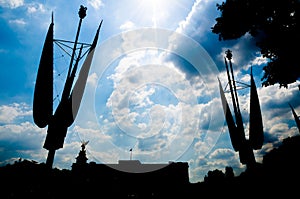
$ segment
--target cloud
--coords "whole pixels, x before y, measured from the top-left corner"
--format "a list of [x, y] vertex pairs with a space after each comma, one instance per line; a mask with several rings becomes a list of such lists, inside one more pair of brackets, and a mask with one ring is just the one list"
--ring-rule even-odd
[[[188, 35], [204, 46], [217, 65], [221, 72], [210, 76], [202, 76], [194, 69], [178, 70], [180, 64], [187, 66], [183, 62], [161, 59], [154, 64], [168, 66], [167, 70], [181, 75], [181, 77], [172, 82], [168, 76], [164, 76], [164, 71], [161, 67], [156, 74], [154, 70], [141, 70], [141, 66], [146, 65], [145, 54], [139, 47], [155, 45], [138, 33], [124, 35], [117, 53], [127, 52], [127, 54], [118, 60], [114, 73], [110, 77], [114, 84], [114, 90], [106, 106], [110, 108], [118, 104], [114, 121], [108, 116], [103, 115], [107, 122], [105, 130], [116, 130], [114, 122], [121, 121], [121, 126], [132, 127], [129, 129], [147, 129], [148, 121], [138, 120], [148, 115], [147, 108], [156, 104], [150, 96], [158, 91], [146, 90], [145, 82], [149, 77], [158, 76], [165, 81], [164, 84], [169, 86], [177, 82], [178, 89], [182, 85], [186, 90], [174, 89], [183, 100], [187, 91], [197, 97], [199, 105], [185, 106], [186, 110], [193, 110], [187, 114], [182, 114], [183, 117], [194, 118], [200, 131], [204, 129], [206, 133], [197, 132], [195, 141], [191, 145], [190, 149], [197, 154], [196, 160], [192, 159], [193, 164], [190, 168], [194, 179], [214, 168], [223, 169], [227, 166], [233, 166], [236, 172], [240, 172], [245, 166], [240, 164], [238, 155], [232, 149], [217, 145], [220, 144], [230, 146], [225, 144], [224, 137], [217, 143], [213, 136], [205, 135], [216, 135], [217, 139], [223, 131], [223, 126], [214, 125], [214, 116], [219, 115], [218, 120], [224, 122], [224, 118], [219, 98], [219, 91], [216, 85], [218, 75], [222, 82], [227, 82], [224, 61], [225, 50], [232, 49], [234, 58], [233, 60], [236, 78], [243, 82], [249, 83], [249, 66], [262, 66], [268, 61], [259, 54], [254, 40], [248, 35], [237, 41], [219, 42], [216, 36], [209, 31], [214, 22], [210, 15], [216, 14], [216, 1], [197, 1], [187, 18], [181, 22], [177, 31], [183, 34]], [[262, 110], [266, 142], [262, 149], [254, 152], [259, 162], [262, 153], [273, 147], [284, 137], [296, 134], [296, 129], [291, 123], [292, 119], [289, 108], [284, 105], [288, 101], [298, 104], [296, 98], [297, 87], [293, 85], [290, 91], [280, 90], [275, 86], [267, 88], [258, 87], [259, 96]], [[174, 134], [162, 130], [160, 135], [151, 139], [139, 140], [135, 149], [137, 157], [142, 160], [151, 159], [155, 155], [162, 157], [171, 157], [169, 153], [176, 148], [156, 153], [149, 153], [142, 157], [141, 153], [163, 149], [170, 140], [174, 139]], [[240, 100], [246, 131], [248, 130], [249, 91], [241, 91]], [[165, 117], [170, 109], [167, 105], [161, 109], [154, 109], [152, 113]], [[135, 102], [146, 110], [131, 109], [129, 103], [135, 96]], [[191, 126], [182, 124], [181, 128], [182, 132], [191, 133], [194, 123], [190, 123]], [[165, 118], [163, 125], [169, 128], [179, 128], [170, 122], [169, 118]], [[178, 48], [178, 44], [169, 39], [168, 44], [174, 44], [170, 50]], [[110, 134], [115, 141], [124, 137], [116, 134]], [[190, 71], [196, 72], [194, 76], [186, 74]], [[130, 94], [126, 93], [130, 89], [136, 90]], [[156, 52], [156, 57], [160, 57], [160, 52]], [[131, 49], [138, 49], [134, 54]], [[200, 112], [201, 118], [196, 119]], [[173, 104], [177, 109], [179, 104]], [[174, 145], [178, 144], [175, 139]], [[199, 19], [210, 19], [205, 21]], [[188, 104], [180, 104], [184, 106]]]
[[296, 83], [291, 84], [289, 89], [279, 89], [279, 85], [270, 86], [261, 88], [258, 89], [258, 93], [262, 101], [263, 105], [262, 105], [266, 111], [268, 110], [273, 112], [275, 114], [271, 116], [275, 116], [276, 113], [281, 115], [283, 113], [281, 113], [277, 111], [271, 111], [277, 108], [284, 107], [289, 108], [288, 102], [295, 105], [293, 106], [298, 105], [299, 90], [298, 87], [299, 82], [294, 82]]
[[44, 138], [46, 134], [46, 129], [41, 129], [34, 125], [31, 118], [32, 114], [32, 108], [25, 103], [14, 103], [6, 105], [0, 105], [0, 153], [0, 164], [5, 164], [10, 163], [21, 157], [30, 159], [41, 160], [43, 155], [42, 148]]
[[[254, 38], [247, 33], [236, 42], [230, 49], [233, 53], [233, 57], [232, 61], [239, 69], [243, 68], [247, 70], [247, 66], [248, 67], [257, 62], [258, 58], [264, 62], [258, 62], [259, 63], [265, 64], [267, 60], [262, 60], [261, 57], [262, 57], [259, 52], [259, 48], [256, 46], [256, 42]], [[223, 48], [222, 53], [223, 54], [218, 56], [223, 59], [224, 55], [224, 52], [228, 49]]]
[[101, 8], [99, 7], [103, 7], [104, 5], [104, 3], [100, 0], [88, 0], [87, 3], [93, 7], [93, 8], [97, 10]]
[[1, 105], [0, 108], [0, 124], [3, 123], [10, 123], [14, 122], [17, 119], [19, 119], [23, 117], [32, 115], [32, 112], [31, 107], [30, 107], [25, 103], [12, 103], [14, 104], [5, 105]]
[[[205, 105], [197, 105], [196, 93], [198, 94], [190, 84], [183, 72], [177, 69], [172, 62], [167, 62], [159, 61], [163, 64], [158, 67], [155, 64], [143, 66], [142, 61], [144, 57], [139, 51], [139, 56], [132, 56], [128, 55], [121, 60], [110, 78], [114, 81], [115, 89], [106, 104], [110, 108], [116, 107], [114, 117], [114, 121], [124, 131], [135, 137], [142, 138], [138, 141], [136, 152], [138, 157], [142, 160], [149, 160], [155, 158], [158, 160], [172, 159], [181, 157], [192, 144], [194, 137], [199, 135], [198, 131], [204, 134], [203, 143], [204, 147], [209, 147], [204, 151], [208, 152], [215, 144], [220, 131], [220, 124], [223, 125], [224, 119], [223, 115], [219, 114], [218, 110], [222, 111], [220, 101], [216, 99], [208, 103], [208, 110], [204, 110]], [[148, 81], [151, 85], [154, 83], [159, 86], [167, 87], [178, 100], [174, 105], [172, 100], [163, 105], [148, 96], [159, 94], [157, 90], [150, 86], [148, 91], [140, 88], [147, 88]], [[140, 126], [137, 124], [138, 118], [143, 118], [146, 116], [151, 109], [153, 118], [157, 118], [164, 119], [162, 123], [157, 119]], [[133, 108], [131, 102], [137, 103], [137, 108], [146, 108], [140, 112]], [[149, 124], [154, 131], [146, 131], [142, 137], [140, 133], [144, 130], [149, 130]], [[208, 117], [201, 117], [200, 114], [203, 116], [206, 112]], [[156, 151], [160, 151], [155, 157]], [[132, 101], [132, 97], [137, 98]], [[149, 132], [151, 136], [147, 137]], [[201, 125], [198, 124], [201, 120]]]
[[17, 8], [24, 5], [24, 0], [0, 0], [0, 5], [4, 7], [7, 7], [12, 9]]
[[214, 17], [216, 14], [216, 2], [218, 2], [219, 1], [200, 0], [196, 0], [190, 12], [184, 20], [180, 22], [178, 27], [176, 30], [177, 32], [185, 34], [195, 38], [197, 34], [197, 37], [201, 37], [205, 35], [209, 30], [210, 32], [210, 28], [214, 22]]
[[11, 144], [13, 146], [9, 146], [12, 148], [15, 146], [16, 150], [20, 150], [22, 148], [27, 148], [38, 147], [40, 144], [41, 138], [45, 137], [44, 136], [42, 132], [44, 132], [44, 129], [40, 129], [30, 122], [26, 121], [19, 124], [8, 124], [0, 126], [0, 130], [1, 134], [0, 138], [1, 142], [7, 142]]
[[189, 172], [190, 182], [194, 183], [199, 182], [204, 180], [204, 176], [207, 175], [208, 171], [211, 171], [217, 169], [222, 171], [225, 172], [225, 167], [228, 166], [232, 167], [236, 176], [240, 174], [245, 168], [245, 166], [240, 164], [238, 154], [231, 149], [223, 148], [216, 148], [210, 155], [204, 156], [200, 156], [196, 158], [189, 161]]
[[[197, 123], [199, 117], [195, 108], [197, 101], [196, 97], [192, 95], [193, 91], [192, 88], [182, 72], [176, 68], [172, 62], [165, 62], [160, 59], [160, 53], [156, 50], [138, 50], [127, 54], [121, 58], [111, 74], [107, 78], [113, 81], [113, 87], [114, 89], [108, 98], [105, 108], [108, 110], [109, 114], [101, 115], [100, 125], [103, 132], [112, 137], [113, 144], [124, 150], [135, 145], [135, 153], [137, 158], [142, 161], [166, 161], [173, 160], [181, 156], [189, 146], [193, 140], [194, 134], [198, 126]], [[123, 41], [127, 43], [131, 38], [127, 38]], [[124, 154], [124, 151], [119, 154]]]
[[[88, 142], [92, 145], [96, 145], [105, 143], [111, 141], [112, 138], [108, 135], [103, 133], [101, 130], [102, 129], [89, 128], [85, 128], [78, 125], [75, 125], [73, 129], [72, 128], [72, 132], [76, 133], [78, 140], [85, 141], [90, 141]], [[91, 140], [87, 139], [89, 138], [94, 138]], [[92, 124], [91, 126], [93, 127]]]
[[[163, 161], [176, 160], [189, 154], [188, 150], [192, 147], [194, 138], [201, 134], [203, 146], [207, 148], [204, 153], [208, 153], [216, 143], [218, 139], [224, 123], [224, 116], [219, 112], [222, 112], [220, 100], [215, 97], [219, 95], [216, 85], [216, 73], [207, 75], [206, 69], [199, 69], [205, 71], [201, 77], [195, 75], [190, 78], [185, 72], [187, 71], [180, 70], [177, 63], [170, 59], [166, 60], [167, 52], [162, 52], [158, 49], [143, 49], [144, 46], [157, 46], [156, 42], [161, 40], [153, 40], [152, 35], [145, 35], [141, 31], [128, 34], [123, 34], [118, 46], [118, 59], [105, 70], [110, 72], [106, 78], [112, 81], [113, 87], [112, 93], [108, 96], [105, 114], [101, 114], [101, 119], [100, 124], [102, 131], [112, 137], [112, 143], [119, 148], [124, 150], [135, 145], [135, 157], [142, 161]], [[178, 48], [173, 50], [182, 52], [176, 44], [184, 44], [185, 50], [188, 49], [189, 45], [178, 39], [187, 37], [176, 35], [180, 37], [168, 34], [168, 41], [164, 40], [166, 48], [171, 47]], [[205, 100], [199, 105], [197, 97]], [[171, 94], [158, 97], [163, 93], [169, 93]], [[120, 157], [124, 155], [124, 151], [120, 153]], [[210, 62], [205, 59], [204, 64]], [[189, 54], [190, 60], [194, 61]], [[147, 34], [152, 33], [150, 30]], [[164, 34], [169, 33], [165, 31]], [[205, 116], [201, 117], [203, 113]]]
[[134, 29], [136, 27], [134, 23], [131, 21], [127, 21], [121, 25], [120, 28], [121, 31], [126, 31]]
[[27, 5], [27, 11], [29, 14], [38, 13], [45, 13], [46, 11], [46, 9], [44, 5], [40, 3], [31, 3]]
[[19, 26], [23, 26], [27, 24], [27, 22], [25, 22], [25, 20], [21, 18], [22, 19], [16, 19], [7, 21], [11, 24], [13, 24]]
[[244, 36], [237, 40], [233, 40], [221, 41], [218, 40], [218, 35], [212, 33], [211, 28], [216, 22], [215, 20], [220, 14], [216, 6], [217, 3], [222, 3], [222, 1], [216, 0], [211, 1], [205, 0], [196, 0], [190, 12], [184, 20], [180, 22], [176, 31], [183, 34], [187, 35], [199, 43], [206, 50], [213, 60], [220, 71], [225, 70], [224, 61], [225, 51], [228, 49], [232, 50], [233, 56], [233, 62], [236, 66], [235, 70], [239, 70], [242, 69], [247, 70], [250, 66], [257, 65], [262, 65], [267, 63], [267, 60], [262, 57], [259, 52], [259, 49], [256, 45], [256, 41], [248, 34], [244, 35]]
[[253, 66], [258, 66], [267, 64], [268, 60], [268, 59], [259, 54], [255, 57], [255, 59], [251, 61], [248, 67]]
[[26, 121], [27, 122], [22, 122], [18, 124], [8, 124], [0, 126], [0, 164], [6, 164], [11, 162], [16, 159], [21, 157], [27, 159], [34, 159], [39, 162], [43, 156], [43, 151], [42, 147], [45, 135], [46, 135], [45, 129], [40, 129], [30, 122]]
[[96, 87], [98, 80], [99, 79], [97, 74], [95, 73], [93, 73], [89, 75], [87, 80], [87, 84], [90, 84], [94, 89]]

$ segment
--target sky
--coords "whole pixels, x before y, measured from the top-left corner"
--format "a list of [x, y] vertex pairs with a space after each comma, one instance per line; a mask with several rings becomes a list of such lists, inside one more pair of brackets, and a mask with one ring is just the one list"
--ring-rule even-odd
[[[61, 169], [71, 169], [71, 165], [75, 162], [83, 141], [89, 141], [86, 147], [88, 162], [105, 163], [116, 163], [120, 160], [136, 159], [144, 163], [189, 162], [189, 177], [191, 182], [198, 182], [203, 180], [208, 171], [218, 169], [224, 171], [226, 166], [231, 166], [237, 176], [246, 168], [240, 163], [238, 154], [232, 147], [222, 108], [217, 79], [220, 78], [223, 88], [227, 83], [224, 60], [225, 52], [229, 48], [233, 54], [233, 65], [235, 77], [239, 82], [250, 83], [250, 68], [252, 67], [261, 107], [264, 128], [264, 143], [261, 149], [253, 151], [257, 162], [262, 162], [263, 155], [274, 148], [278, 147], [284, 138], [299, 134], [288, 102], [300, 113], [298, 81], [286, 88], [279, 88], [279, 84], [261, 88], [262, 68], [269, 61], [261, 56], [252, 38], [247, 34], [240, 39], [229, 41], [219, 41], [217, 36], [210, 31], [220, 13], [215, 7], [222, 0], [129, 0], [119, 1], [113, 0], [57, 1], [0, 0], [0, 120], [0, 165], [12, 163], [20, 158], [42, 162], [46, 161], [48, 151], [43, 147], [48, 127], [40, 128], [34, 123], [32, 114], [33, 96], [36, 76], [45, 37], [53, 11], [54, 23], [54, 38], [74, 41], [79, 20], [78, 13], [80, 5], [87, 6], [87, 16], [83, 19], [79, 40], [86, 43], [91, 43], [101, 20], [103, 20], [98, 41], [80, 108], [74, 123], [69, 127], [63, 148], [56, 151], [53, 167]], [[54, 110], [59, 102], [69, 61], [68, 57], [58, 46], [54, 44]], [[244, 123], [246, 139], [248, 135], [249, 105], [249, 88], [239, 90], [239, 100]], [[226, 98], [230, 101], [229, 93]]]

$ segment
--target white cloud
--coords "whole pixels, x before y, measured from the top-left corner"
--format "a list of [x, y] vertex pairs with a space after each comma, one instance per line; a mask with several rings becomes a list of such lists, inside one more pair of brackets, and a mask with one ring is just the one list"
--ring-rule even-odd
[[43, 4], [39, 3], [32, 3], [28, 4], [27, 8], [27, 12], [30, 14], [37, 13], [37, 12], [44, 13], [46, 12], [46, 10]]
[[5, 105], [1, 105], [0, 108], [0, 123], [11, 123], [15, 121], [17, 119], [26, 116], [30, 116], [32, 113], [31, 109], [27, 104], [23, 103], [12, 103], [14, 104]]
[[27, 134], [32, 135], [35, 133], [42, 133], [40, 132], [44, 130], [41, 130], [33, 124], [27, 121], [19, 124], [8, 124], [1, 126], [0, 127], [0, 131], [4, 133], [1, 134], [1, 138], [4, 138], [4, 134], [6, 134], [6, 136], [8, 136], [12, 135], [12, 137], [15, 135], [24, 135], [25, 131], [26, 133]]
[[208, 171], [211, 171], [217, 169], [222, 171], [225, 172], [225, 167], [228, 166], [232, 167], [236, 176], [240, 174], [245, 168], [245, 165], [241, 165], [239, 161], [238, 153], [236, 153], [230, 149], [222, 148], [218, 148], [212, 152], [211, 155], [203, 157], [204, 156], [200, 156], [193, 160], [189, 161], [189, 172], [190, 182], [199, 182], [204, 180], [204, 176], [207, 175]]
[[176, 30], [177, 32], [189, 35], [189, 36], [194, 37], [197, 35], [197, 37], [202, 37], [208, 30], [209, 32], [211, 27], [214, 22], [215, 15], [213, 14], [217, 13], [212, 10], [213, 7], [216, 12], [216, 6], [215, 6], [217, 1], [200, 0], [196, 0], [190, 12], [186, 18], [185, 19], [179, 23], [179, 27]]
[[0, 0], [0, 5], [4, 7], [7, 7], [12, 9], [17, 8], [24, 5], [24, 0]]
[[[108, 135], [103, 133], [101, 130], [102, 129], [84, 128], [80, 126], [76, 125], [75, 125], [73, 129], [72, 128], [72, 132], [76, 132], [79, 136], [79, 140], [84, 141], [91, 141], [89, 142], [93, 145], [94, 143], [92, 142], [96, 142], [98, 144], [103, 144], [103, 143], [111, 141], [112, 137]], [[92, 138], [92, 140], [89, 140], [89, 138]]]
[[270, 129], [269, 132], [272, 134], [278, 133], [281, 134], [287, 132], [289, 129], [288, 124], [284, 123], [276, 123], [278, 124], [274, 124]]
[[248, 74], [246, 74], [242, 76], [239, 81], [242, 81], [240, 82], [244, 83], [248, 84], [250, 82], [251, 76]]
[[[196, 130], [198, 126], [197, 123], [199, 117], [193, 107], [197, 101], [196, 97], [192, 97], [192, 89], [182, 72], [176, 69], [172, 63], [164, 63], [160, 60], [158, 52], [148, 51], [137, 51], [124, 57], [120, 61], [113, 74], [108, 78], [114, 81], [114, 90], [107, 102], [107, 107], [112, 113], [113, 119], [108, 115], [103, 115], [101, 120], [109, 121], [102, 124], [101, 127], [103, 131], [109, 133], [117, 127], [122, 129], [124, 133], [133, 137], [141, 139], [137, 144], [135, 150], [136, 157], [143, 161], [166, 161], [173, 160], [182, 155], [193, 139]], [[167, 99], [155, 98], [158, 100], [163, 100], [163, 102], [155, 101], [151, 96], [156, 95], [160, 87], [166, 89], [174, 99], [180, 100], [174, 104]], [[113, 137], [119, 136], [112, 133]]]
[[[216, 0], [211, 1], [205, 0], [196, 0], [190, 12], [184, 20], [180, 22], [176, 31], [180, 33], [185, 34], [192, 38], [206, 47], [206, 49], [217, 65], [224, 63], [224, 52], [228, 49], [232, 50], [233, 54], [233, 58], [232, 62], [235, 63], [238, 68], [242, 68], [246, 70], [251, 66], [256, 64], [261, 65], [267, 63], [267, 59], [263, 58], [259, 53], [259, 49], [256, 45], [255, 41], [250, 34], [247, 34], [235, 41], [219, 41], [216, 34], [212, 33], [211, 29], [216, 22], [215, 20], [221, 12], [217, 10], [216, 3], [222, 3], [222, 1]], [[219, 68], [225, 68], [221, 64]]]
[[92, 74], [88, 76], [87, 83], [88, 84], [90, 84], [94, 89], [96, 87], [98, 80], [99, 79], [97, 74], [96, 73], [92, 73]]
[[136, 27], [134, 23], [131, 21], [127, 21], [120, 26], [120, 30], [125, 31], [131, 30], [135, 28]]
[[210, 158], [215, 159], [221, 159], [219, 160], [225, 159], [229, 159], [233, 157], [234, 157], [235, 153], [232, 149], [221, 148], [216, 150], [210, 154]]
[[20, 18], [22, 19], [19, 19], [9, 20], [9, 23], [12, 24], [19, 26], [23, 26], [27, 24], [24, 19]]
[[[137, 32], [130, 34], [123, 35], [121, 44], [123, 53], [131, 50], [120, 60], [115, 68], [114, 73], [108, 78], [114, 82], [114, 90], [106, 104], [108, 108], [112, 108], [113, 120], [104, 114], [102, 120], [107, 117], [104, 129], [111, 130], [116, 125], [124, 131], [137, 137], [145, 138], [148, 134], [156, 136], [154, 139], [138, 143], [136, 152], [141, 160], [165, 160], [168, 158], [175, 159], [184, 154], [197, 132], [199, 127], [199, 120], [203, 119], [198, 113], [205, 113], [204, 109], [199, 110], [200, 106], [197, 105], [197, 96], [201, 96], [204, 93], [213, 98], [216, 93], [216, 77], [210, 77], [202, 76], [202, 78], [208, 78], [206, 82], [199, 83], [200, 78], [192, 80], [172, 62], [165, 62], [163, 54], [156, 50], [145, 50], [140, 48], [144, 46], [156, 46], [155, 41], [152, 39], [147, 40], [148, 37]], [[156, 94], [156, 90], [142, 90], [153, 84], [166, 88], [179, 100], [178, 104], [161, 105], [150, 98], [151, 95]], [[212, 128], [224, 123], [224, 118], [217, 110], [221, 110], [220, 101], [212, 100], [215, 102], [211, 104], [209, 110], [214, 110], [213, 113], [208, 114], [205, 121], [201, 124], [207, 128]], [[217, 141], [220, 130], [216, 133], [212, 131], [205, 131], [207, 135], [204, 141], [208, 148], [206, 152], [210, 150]], [[148, 121], [139, 122], [139, 118], [146, 117], [149, 113], [156, 115], [159, 120], [150, 122]], [[134, 108], [144, 108], [143, 112], [131, 109], [130, 105], [133, 101], [138, 105]], [[178, 39], [173, 36], [174, 42], [167, 40], [166, 47], [171, 43], [175, 45]], [[206, 75], [204, 68], [204, 71], [202, 75]], [[141, 136], [141, 132], [146, 133]], [[140, 41], [136, 38], [142, 38]], [[205, 83], [205, 88], [202, 87]]]
[[251, 61], [250, 66], [255, 65], [260, 65], [267, 64], [268, 60], [268, 59], [264, 57], [262, 55], [260, 56], [255, 57], [254, 61], [253, 59], [252, 62]]
[[8, 124], [0, 126], [0, 137], [1, 147], [7, 152], [4, 152], [7, 157], [11, 156], [15, 156], [17, 151], [19, 155], [25, 153], [29, 151], [38, 150], [42, 148], [43, 141], [46, 134], [46, 130], [44, 129], [40, 129], [30, 122], [26, 121], [27, 122], [22, 122], [18, 124]]
[[123, 32], [122, 35], [123, 42], [122, 40], [121, 46], [122, 50], [127, 53], [133, 50], [135, 50], [147, 47], [154, 47], [154, 48], [158, 46], [158, 42], [154, 36], [155, 36], [153, 31], [145, 29], [146, 30], [137, 31], [139, 30], [135, 31]]
[[99, 8], [104, 6], [104, 3], [100, 0], [89, 0], [86, 2], [94, 8], [94, 9], [98, 10]]

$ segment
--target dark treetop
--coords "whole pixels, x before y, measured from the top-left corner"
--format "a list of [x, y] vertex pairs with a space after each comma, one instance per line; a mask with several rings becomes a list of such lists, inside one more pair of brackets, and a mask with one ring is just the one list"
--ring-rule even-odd
[[264, 72], [262, 79], [262, 85], [265, 86], [273, 85], [279, 83], [280, 87], [288, 87], [288, 84], [295, 82], [300, 76], [300, 69], [297, 49], [300, 42], [299, 13], [300, 5], [300, 0], [283, 0], [279, 1], [269, 0], [227, 0], [221, 4], [217, 4], [217, 8], [221, 13], [220, 17], [216, 17], [216, 23], [212, 28], [212, 32], [219, 35], [219, 40], [228, 40], [237, 39], [248, 33], [256, 40], [256, 44], [260, 49], [261, 54], [269, 60], [268, 64], [263, 68]]

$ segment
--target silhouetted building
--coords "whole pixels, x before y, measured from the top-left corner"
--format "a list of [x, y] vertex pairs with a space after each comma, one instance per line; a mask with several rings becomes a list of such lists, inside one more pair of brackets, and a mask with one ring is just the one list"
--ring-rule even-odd
[[72, 166], [72, 173], [78, 177], [78, 182], [89, 182], [91, 186], [101, 187], [103, 195], [111, 196], [110, 194], [117, 196], [123, 196], [127, 194], [130, 194], [135, 197], [143, 195], [145, 197], [149, 197], [153, 195], [170, 194], [170, 193], [178, 192], [178, 194], [182, 194], [182, 192], [189, 184], [188, 167], [188, 163], [184, 162], [170, 162], [166, 164], [143, 164], [137, 160], [119, 160], [118, 164], [97, 164], [93, 162], [85, 164], [75, 163]]
[[187, 162], [170, 162], [163, 164], [142, 163], [138, 160], [119, 160], [117, 164], [98, 164], [94, 162], [86, 163], [87, 158], [83, 144], [80, 153], [76, 158], [76, 163], [72, 163], [72, 176], [74, 176], [74, 183], [78, 182], [78, 188], [88, 189], [92, 189], [93, 191], [101, 189], [101, 195], [112, 197], [112, 196], [125, 197], [137, 197], [150, 198], [156, 195], [157, 197], [170, 196], [175, 193], [181, 195], [189, 184], [189, 177], [188, 170], [189, 166]]
[[1, 198], [41, 198], [45, 199], [76, 198], [138, 198], [149, 199], [160, 198], [164, 199], [169, 198], [200, 198], [208, 195], [212, 198], [219, 197], [239, 197], [246, 196], [250, 198], [265, 197], [278, 197], [278, 194], [283, 194], [285, 198], [291, 198], [298, 193], [298, 185], [297, 181], [300, 177], [299, 169], [300, 165], [298, 158], [300, 154], [300, 136], [293, 136], [283, 140], [281, 145], [264, 155], [264, 160], [262, 164], [258, 164], [254, 167], [248, 168], [238, 176], [234, 176], [232, 167], [226, 167], [224, 172], [217, 169], [208, 172], [203, 182], [193, 183], [189, 183], [188, 172], [188, 163], [184, 162], [171, 162], [164, 164], [144, 164], [137, 160], [121, 160], [116, 164], [98, 164], [94, 162], [87, 163], [87, 158], [83, 145], [76, 159], [76, 162], [72, 164], [72, 170], [62, 170], [49, 168], [45, 163], [39, 163], [20, 159], [13, 164], [0, 167], [0, 177], [2, 181], [1, 190]]

